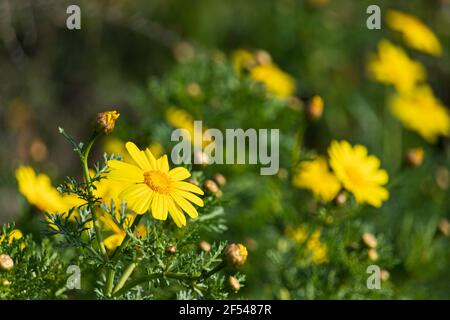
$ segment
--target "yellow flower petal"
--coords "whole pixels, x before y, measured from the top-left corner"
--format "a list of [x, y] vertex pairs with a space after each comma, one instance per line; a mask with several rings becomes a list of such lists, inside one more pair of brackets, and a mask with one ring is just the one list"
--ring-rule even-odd
[[189, 192], [184, 191], [180, 190], [174, 190], [174, 193], [184, 198], [185, 198], [198, 206], [203, 207], [204, 205], [204, 203], [202, 199], [195, 195]]
[[127, 142], [125, 146], [128, 152], [132, 158], [140, 168], [146, 171], [150, 170], [152, 169], [148, 160], [144, 152], [140, 150], [139, 149], [135, 144], [131, 142]]
[[136, 166], [126, 163], [122, 161], [114, 160], [110, 160], [107, 162], [108, 166], [111, 170], [108, 174], [108, 177], [115, 180], [127, 182], [143, 182], [143, 171]]
[[173, 187], [180, 190], [188, 191], [193, 192], [198, 194], [203, 195], [204, 193], [200, 188], [193, 184], [187, 182], [181, 181], [176, 181], [178, 182], [173, 182]]
[[177, 167], [171, 170], [170, 170], [168, 174], [170, 178], [174, 181], [179, 181], [184, 180], [190, 177], [191, 175], [189, 171], [186, 168], [182, 167]]
[[181, 227], [186, 225], [186, 219], [184, 215], [181, 211], [176, 205], [173, 201], [173, 199], [168, 197], [167, 200], [168, 208], [170, 215], [178, 227]]
[[198, 213], [196, 209], [192, 206], [192, 204], [183, 198], [179, 196], [175, 193], [172, 193], [171, 196], [177, 205], [183, 210], [192, 218], [196, 218], [198, 217]]

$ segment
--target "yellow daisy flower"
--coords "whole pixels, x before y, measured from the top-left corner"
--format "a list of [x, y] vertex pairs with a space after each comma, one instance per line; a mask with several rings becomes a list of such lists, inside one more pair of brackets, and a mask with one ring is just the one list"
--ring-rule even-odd
[[56, 190], [52, 185], [50, 178], [44, 174], [36, 174], [32, 167], [26, 166], [20, 166], [16, 171], [16, 177], [19, 186], [19, 190], [26, 198], [28, 202], [45, 212], [53, 213], [57, 212], [62, 213], [69, 211], [72, 207], [79, 206], [85, 202], [74, 195], [63, 195]]
[[419, 133], [424, 138], [431, 143], [435, 142], [439, 135], [449, 136], [450, 132], [450, 116], [447, 109], [434, 95], [431, 88], [425, 84], [417, 87], [408, 94], [397, 94], [391, 98], [390, 103], [391, 112], [402, 122], [404, 126]]
[[359, 145], [352, 146], [346, 141], [333, 141], [328, 150], [330, 158], [330, 164], [337, 177], [346, 189], [352, 193], [358, 203], [367, 203], [375, 207], [381, 207], [383, 201], [387, 200], [389, 196], [388, 190], [384, 186], [388, 181], [388, 175], [386, 171], [380, 168], [380, 162], [378, 158], [372, 155], [368, 155], [366, 147]]
[[272, 94], [277, 97], [282, 98], [287, 98], [293, 95], [295, 91], [295, 80], [291, 76], [280, 69], [274, 64], [271, 63], [267, 64], [261, 64], [256, 66], [250, 70], [250, 77], [254, 80], [263, 84], [268, 93]]
[[187, 213], [191, 218], [196, 218], [199, 214], [191, 202], [199, 206], [204, 206], [203, 201], [193, 193], [203, 195], [203, 191], [198, 187], [193, 184], [183, 181], [191, 176], [189, 171], [183, 167], [179, 167], [169, 170], [168, 160], [166, 155], [156, 159], [148, 148], [144, 151], [139, 150], [133, 142], [127, 142], [126, 147], [130, 155], [137, 165], [128, 164], [122, 161], [114, 160], [107, 161], [111, 170], [108, 176], [114, 180], [133, 183], [120, 193], [119, 197], [126, 202], [128, 207], [135, 211], [138, 214], [142, 214], [150, 209], [154, 218], [160, 220], [166, 220], [168, 212], [178, 227], [186, 226], [186, 219], [182, 211]]
[[396, 46], [387, 40], [383, 39], [378, 45], [378, 54], [370, 59], [368, 66], [368, 72], [373, 79], [382, 83], [394, 85], [399, 92], [411, 91], [417, 83], [426, 79], [426, 72], [424, 68], [420, 63], [410, 59], [401, 47]]
[[401, 33], [404, 40], [411, 48], [419, 50], [432, 55], [439, 56], [442, 54], [442, 48], [440, 42], [433, 32], [433, 31], [417, 18], [411, 15], [395, 10], [389, 10], [387, 14], [387, 23], [390, 28]]
[[293, 185], [299, 188], [303, 188], [311, 190], [314, 194], [316, 196], [325, 201], [331, 201], [337, 194], [341, 188], [341, 184], [333, 173], [329, 169], [326, 159], [322, 157], [318, 157], [317, 159], [310, 161], [305, 161], [300, 164], [299, 171], [293, 178]]

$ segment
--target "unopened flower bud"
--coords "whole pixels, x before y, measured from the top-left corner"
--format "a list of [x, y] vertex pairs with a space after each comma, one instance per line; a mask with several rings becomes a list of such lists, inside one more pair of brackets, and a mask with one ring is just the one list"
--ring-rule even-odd
[[2, 285], [6, 287], [11, 285], [11, 282], [7, 279], [3, 279], [2, 281]]
[[438, 224], [438, 228], [446, 237], [450, 236], [450, 223], [447, 219], [443, 218], [439, 220]]
[[197, 83], [193, 82], [186, 85], [186, 91], [190, 96], [194, 97], [198, 97], [202, 92], [200, 87]]
[[436, 169], [435, 177], [436, 183], [439, 188], [443, 190], [447, 190], [449, 187], [450, 178], [450, 174], [449, 170], [445, 167], [440, 167]]
[[385, 281], [389, 280], [390, 276], [390, 273], [386, 270], [382, 269], [380, 273], [381, 280], [384, 282], [387, 282]]
[[368, 255], [369, 259], [373, 261], [377, 261], [379, 257], [378, 252], [377, 253], [376, 249], [369, 249], [368, 251]]
[[239, 281], [236, 277], [232, 276], [230, 276], [228, 280], [228, 283], [231, 289], [236, 292], [239, 291], [239, 290], [241, 286]]
[[214, 178], [214, 179], [217, 183], [219, 185], [223, 187], [226, 183], [226, 177], [219, 173], [217, 173]]
[[199, 164], [204, 166], [208, 165], [210, 160], [208, 155], [205, 153], [201, 151], [195, 151], [194, 154], [194, 162], [195, 164]]
[[14, 262], [12, 258], [9, 255], [3, 254], [1, 255], [0, 256], [0, 271], [8, 272], [8, 271], [12, 270], [14, 266]]
[[210, 243], [206, 242], [208, 241], [201, 240], [203, 241], [200, 241], [198, 245], [199, 249], [205, 252], [209, 252], [211, 251], [211, 247]]
[[370, 248], [375, 249], [377, 246], [377, 240], [375, 236], [371, 233], [366, 232], [362, 235], [362, 239], [365, 245]]
[[177, 247], [174, 245], [168, 245], [166, 249], [167, 252], [171, 254], [175, 254], [177, 251]]
[[338, 206], [342, 206], [346, 204], [348, 198], [346, 193], [345, 192], [341, 192], [336, 196], [335, 201], [335, 202]]
[[309, 118], [313, 120], [317, 120], [320, 119], [323, 113], [324, 107], [324, 103], [323, 99], [319, 96], [316, 95], [311, 98], [307, 105], [306, 111]]
[[234, 267], [239, 267], [245, 264], [248, 254], [247, 248], [244, 245], [240, 244], [236, 244], [234, 243], [229, 245], [225, 248], [224, 252], [226, 256], [226, 259], [229, 264]]
[[409, 149], [406, 154], [406, 162], [409, 166], [414, 167], [419, 167], [423, 163], [424, 155], [424, 150], [421, 148], [412, 148], [414, 149]]
[[117, 111], [105, 111], [107, 112], [102, 112], [97, 114], [97, 116], [96, 120], [99, 130], [100, 130], [107, 134], [113, 131], [115, 124], [116, 121], [120, 115]]
[[217, 184], [212, 180], [209, 179], [205, 181], [205, 188], [211, 193], [215, 194], [219, 192], [220, 190]]
[[255, 58], [258, 64], [271, 64], [272, 62], [272, 58], [270, 54], [267, 51], [263, 50], [257, 50], [254, 55]]

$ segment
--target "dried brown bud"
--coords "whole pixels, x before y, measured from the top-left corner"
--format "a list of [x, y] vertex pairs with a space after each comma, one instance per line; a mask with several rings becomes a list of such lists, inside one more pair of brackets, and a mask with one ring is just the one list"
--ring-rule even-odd
[[365, 245], [370, 248], [375, 249], [377, 246], [377, 240], [375, 236], [371, 233], [370, 233], [367, 232], [362, 235], [362, 239]]
[[12, 258], [9, 255], [3, 254], [1, 255], [0, 256], [0, 271], [8, 272], [8, 271], [12, 270], [14, 266], [14, 262]]
[[308, 117], [313, 120], [317, 120], [321, 118], [323, 113], [324, 107], [324, 103], [323, 99], [319, 96], [318, 97], [317, 95], [312, 97], [308, 103], [306, 109]]
[[377, 253], [376, 249], [369, 249], [368, 251], [368, 255], [369, 259], [373, 261], [377, 261], [379, 257], [378, 252]]
[[205, 188], [211, 193], [215, 194], [219, 192], [220, 190], [217, 184], [212, 180], [209, 179], [205, 181]]
[[240, 244], [236, 244], [234, 243], [229, 245], [225, 248], [224, 252], [226, 256], [226, 259], [229, 264], [234, 267], [239, 267], [245, 264], [248, 254], [247, 248], [244, 245]]
[[236, 292], [239, 291], [239, 290], [241, 286], [239, 281], [236, 277], [232, 276], [229, 276], [228, 281], [228, 283], [231, 289]]
[[414, 167], [418, 167], [422, 165], [424, 157], [424, 150], [421, 148], [412, 148], [414, 149], [409, 149], [406, 154], [406, 162], [409, 166]]
[[105, 111], [107, 112], [102, 112], [97, 114], [97, 116], [96, 120], [99, 130], [100, 130], [107, 134], [113, 131], [115, 124], [116, 121], [120, 115], [117, 111]]
[[210, 243], [206, 242], [208, 241], [201, 240], [203, 241], [200, 241], [198, 245], [199, 249], [205, 252], [209, 252], [211, 251], [211, 247]]
[[226, 177], [219, 173], [217, 173], [214, 178], [214, 179], [217, 183], [219, 185], [223, 187], [226, 183]]
[[438, 224], [438, 228], [446, 237], [450, 236], [450, 223], [447, 219], [443, 218], [439, 220]]
[[174, 245], [168, 245], [166, 249], [167, 252], [171, 254], [175, 254], [177, 251], [177, 247]]

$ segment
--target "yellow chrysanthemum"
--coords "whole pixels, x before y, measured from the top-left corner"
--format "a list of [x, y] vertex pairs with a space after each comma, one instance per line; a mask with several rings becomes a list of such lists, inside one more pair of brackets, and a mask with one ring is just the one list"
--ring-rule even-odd
[[426, 79], [426, 72], [424, 68], [420, 63], [410, 59], [401, 47], [396, 46], [387, 40], [381, 40], [378, 46], [378, 54], [370, 59], [368, 66], [368, 72], [375, 80], [387, 84], [392, 84], [400, 92], [406, 92], [412, 90], [417, 83]]
[[282, 98], [287, 98], [293, 95], [295, 91], [295, 80], [288, 74], [283, 71], [275, 65], [271, 63], [267, 64], [261, 64], [256, 66], [250, 70], [250, 75], [252, 79], [259, 82], [263, 84], [268, 93], [272, 94], [277, 97]]
[[[130, 227], [133, 223], [135, 216], [128, 214], [122, 226], [120, 228], [109, 214], [103, 214], [100, 218], [100, 220], [103, 224], [106, 230], [112, 231], [113, 234], [104, 239], [103, 242], [107, 248], [107, 249], [111, 251], [121, 245], [126, 236], [126, 229]], [[138, 224], [135, 234], [144, 239], [147, 235], [147, 230], [143, 224]]]
[[85, 202], [74, 195], [63, 195], [60, 193], [52, 186], [50, 178], [44, 174], [36, 174], [32, 167], [26, 166], [20, 166], [16, 171], [16, 176], [19, 186], [19, 190], [27, 199], [31, 203], [44, 212], [54, 213], [58, 212], [61, 213], [69, 211], [72, 207], [79, 206]]
[[384, 186], [388, 181], [388, 175], [386, 171], [380, 168], [380, 162], [378, 158], [372, 155], [368, 155], [366, 147], [359, 145], [352, 146], [346, 141], [333, 141], [328, 150], [330, 160], [330, 164], [337, 177], [346, 189], [352, 193], [358, 203], [367, 203], [375, 207], [380, 207], [383, 201], [387, 200], [389, 196], [388, 190]]
[[408, 94], [399, 94], [392, 97], [390, 103], [391, 112], [402, 122], [404, 126], [417, 132], [429, 142], [433, 144], [440, 135], [449, 136], [450, 132], [450, 117], [447, 109], [434, 95], [431, 88], [425, 84], [416, 88]]
[[169, 170], [168, 160], [166, 155], [156, 159], [148, 148], [144, 151], [139, 150], [133, 142], [127, 142], [126, 147], [130, 155], [138, 166], [129, 164], [122, 161], [114, 160], [107, 161], [110, 169], [109, 177], [114, 180], [132, 183], [132, 185], [123, 190], [119, 196], [123, 200], [128, 204], [126, 205], [140, 215], [150, 209], [154, 218], [160, 220], [166, 220], [168, 212], [178, 227], [186, 226], [186, 219], [182, 211], [187, 213], [191, 218], [196, 218], [199, 214], [191, 202], [199, 206], [203, 206], [203, 201], [193, 193], [203, 195], [203, 191], [198, 187], [193, 184], [182, 181], [190, 177], [189, 171], [183, 167], [179, 167]]
[[330, 171], [326, 159], [319, 157], [317, 159], [310, 161], [305, 161], [300, 164], [299, 171], [293, 178], [293, 185], [297, 187], [311, 190], [314, 194], [316, 196], [325, 201], [331, 201], [338, 193], [341, 187], [340, 183], [334, 174]]
[[417, 18], [411, 15], [395, 10], [389, 10], [387, 14], [387, 23], [390, 28], [401, 33], [405, 42], [412, 48], [432, 55], [439, 56], [442, 54], [442, 50], [440, 42], [433, 32], [433, 31]]

